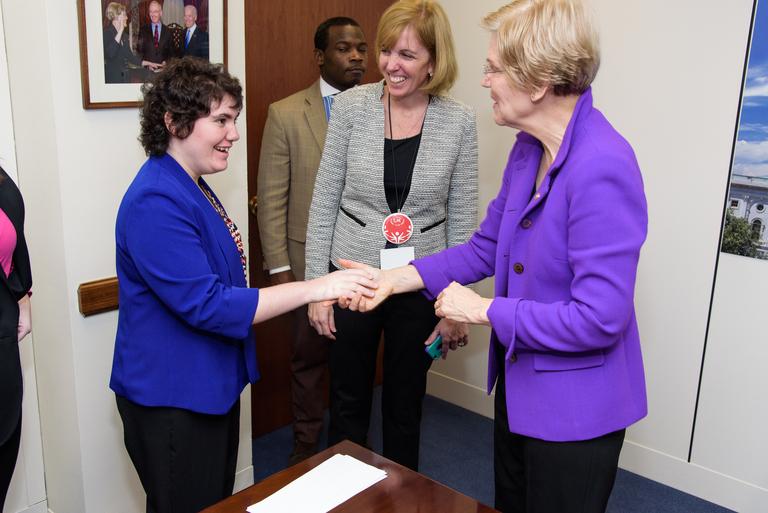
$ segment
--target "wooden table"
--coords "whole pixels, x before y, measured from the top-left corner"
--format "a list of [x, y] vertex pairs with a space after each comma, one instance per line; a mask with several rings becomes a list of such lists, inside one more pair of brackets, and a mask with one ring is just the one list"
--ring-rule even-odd
[[[469, 497], [449, 488], [349, 441], [344, 441], [321, 452], [306, 460], [275, 474], [205, 510], [201, 513], [244, 513], [247, 507], [265, 498], [337, 453], [350, 455], [366, 463], [387, 471], [387, 477], [332, 510], [333, 513], [493, 513], [497, 511]], [[456, 462], [456, 472], [462, 472], [461, 462]]]

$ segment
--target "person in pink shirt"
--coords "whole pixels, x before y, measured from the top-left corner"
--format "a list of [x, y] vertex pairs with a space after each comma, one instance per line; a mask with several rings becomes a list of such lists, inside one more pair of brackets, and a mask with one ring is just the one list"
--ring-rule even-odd
[[0, 399], [0, 473], [0, 511], [3, 506], [15, 465], [19, 449], [21, 429], [22, 379], [18, 343], [31, 331], [30, 304], [29, 298], [32, 282], [29, 258], [23, 231], [24, 217], [24, 205], [19, 189], [0, 166], [0, 266], [2, 270], [0, 274]]

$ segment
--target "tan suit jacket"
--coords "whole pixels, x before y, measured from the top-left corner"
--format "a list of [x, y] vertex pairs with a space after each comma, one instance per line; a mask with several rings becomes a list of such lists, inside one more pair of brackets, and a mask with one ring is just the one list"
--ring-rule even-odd
[[257, 184], [258, 190], [258, 223], [265, 266], [269, 270], [289, 265], [298, 279], [302, 279], [304, 274], [304, 244], [316, 173], [318, 169], [327, 130], [327, 122], [318, 79], [312, 86], [270, 105], [263, 135]]

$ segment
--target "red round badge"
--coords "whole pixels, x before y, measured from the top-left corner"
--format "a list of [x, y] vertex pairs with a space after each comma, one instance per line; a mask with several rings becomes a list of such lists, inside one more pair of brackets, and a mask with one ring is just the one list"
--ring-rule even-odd
[[394, 244], [402, 244], [406, 242], [411, 238], [413, 231], [413, 224], [411, 220], [407, 215], [398, 212], [388, 215], [383, 222], [382, 229], [383, 234], [386, 240]]

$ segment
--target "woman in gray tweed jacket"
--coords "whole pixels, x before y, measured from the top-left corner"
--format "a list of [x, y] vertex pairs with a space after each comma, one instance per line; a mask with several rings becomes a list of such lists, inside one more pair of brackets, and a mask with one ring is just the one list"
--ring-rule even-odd
[[[442, 8], [432, 0], [403, 0], [392, 5], [380, 18], [376, 42], [378, 65], [385, 81], [356, 87], [335, 96], [323, 154], [316, 180], [306, 239], [306, 279], [316, 278], [336, 268], [341, 257], [379, 267], [396, 266], [466, 241], [476, 227], [477, 193], [477, 149], [475, 115], [469, 107], [444, 94], [456, 79], [457, 71], [450, 26]], [[366, 314], [339, 309], [329, 303], [310, 304], [310, 322], [319, 333], [335, 340], [330, 349], [329, 362], [331, 378], [329, 445], [347, 438], [364, 446], [367, 440], [376, 357], [382, 330], [385, 338], [382, 407], [384, 456], [417, 470], [422, 400], [426, 389], [426, 375], [432, 360], [424, 351], [424, 343], [442, 335], [445, 349], [466, 343], [467, 326], [438, 320], [431, 301], [417, 293], [390, 298], [380, 309]]]

